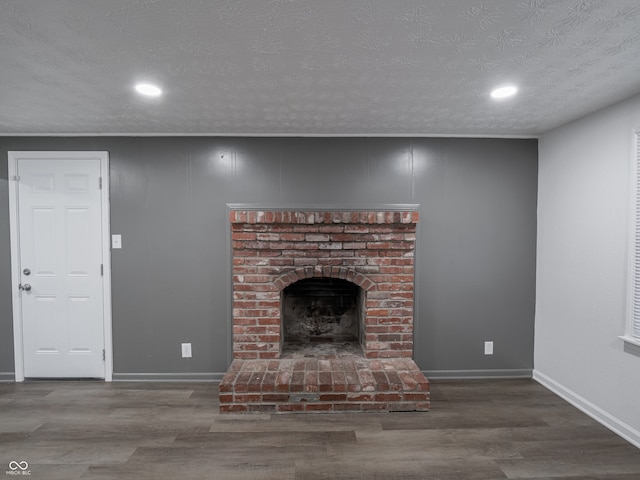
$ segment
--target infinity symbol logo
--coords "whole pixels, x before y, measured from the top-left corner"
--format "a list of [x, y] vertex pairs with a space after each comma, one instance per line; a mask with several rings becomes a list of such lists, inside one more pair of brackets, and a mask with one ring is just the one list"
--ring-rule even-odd
[[27, 470], [29, 465], [28, 465], [27, 461], [23, 461], [19, 462], [15, 461], [11, 461], [9, 464], [9, 468], [14, 471], [18, 469], [22, 470], [23, 471]]

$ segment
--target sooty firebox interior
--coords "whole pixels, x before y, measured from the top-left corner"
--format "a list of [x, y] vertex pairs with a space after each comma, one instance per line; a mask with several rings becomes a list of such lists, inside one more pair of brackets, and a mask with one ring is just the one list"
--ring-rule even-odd
[[361, 288], [350, 282], [342, 279], [318, 277], [301, 280], [289, 286], [282, 291], [282, 321], [284, 338], [283, 353], [292, 349], [306, 353], [329, 348], [345, 349], [360, 352], [364, 295]]

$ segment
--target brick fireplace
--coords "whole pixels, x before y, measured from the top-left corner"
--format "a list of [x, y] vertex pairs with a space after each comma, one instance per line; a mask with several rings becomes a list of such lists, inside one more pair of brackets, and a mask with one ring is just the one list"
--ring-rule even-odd
[[428, 410], [429, 384], [413, 361], [414, 258], [418, 212], [414, 210], [380, 211], [295, 211], [230, 209], [232, 251], [233, 299], [233, 362], [220, 386], [220, 412], [307, 412]]

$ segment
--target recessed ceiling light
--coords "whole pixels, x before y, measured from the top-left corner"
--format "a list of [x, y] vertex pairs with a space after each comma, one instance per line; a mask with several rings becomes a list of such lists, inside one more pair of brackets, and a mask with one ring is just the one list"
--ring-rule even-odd
[[514, 96], [517, 93], [518, 89], [516, 86], [510, 85], [507, 85], [496, 88], [490, 92], [491, 97], [495, 99], [502, 99]]
[[138, 93], [145, 96], [154, 97], [160, 96], [162, 94], [162, 90], [157, 86], [152, 84], [146, 83], [140, 83], [135, 85], [135, 89]]

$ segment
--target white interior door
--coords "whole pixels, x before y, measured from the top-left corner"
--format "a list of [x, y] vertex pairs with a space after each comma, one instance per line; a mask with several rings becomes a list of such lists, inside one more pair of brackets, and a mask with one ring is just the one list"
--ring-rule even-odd
[[17, 204], [16, 224], [18, 244], [18, 296], [22, 344], [23, 370], [25, 378], [105, 378], [105, 334], [103, 232], [101, 177], [101, 158], [66, 158], [57, 154], [51, 158], [33, 158], [27, 155], [15, 157], [15, 173]]

